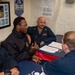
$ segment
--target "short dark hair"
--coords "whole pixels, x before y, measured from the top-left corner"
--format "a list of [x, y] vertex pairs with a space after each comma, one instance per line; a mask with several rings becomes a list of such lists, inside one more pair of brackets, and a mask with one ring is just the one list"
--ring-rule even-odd
[[24, 19], [26, 18], [22, 17], [18, 16], [20, 17], [15, 18], [14, 22], [13, 20], [14, 28], [16, 28], [16, 27], [21, 21], [22, 20], [26, 20]]

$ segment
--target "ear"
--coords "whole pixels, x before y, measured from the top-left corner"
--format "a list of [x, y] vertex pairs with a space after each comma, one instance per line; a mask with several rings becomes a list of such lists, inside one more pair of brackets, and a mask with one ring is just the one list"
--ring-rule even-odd
[[65, 44], [62, 44], [62, 46], [63, 50], [67, 50], [68, 48], [69, 47]]
[[20, 27], [20, 25], [17, 25], [16, 28], [19, 29]]
[[35, 22], [38, 24], [38, 21]]

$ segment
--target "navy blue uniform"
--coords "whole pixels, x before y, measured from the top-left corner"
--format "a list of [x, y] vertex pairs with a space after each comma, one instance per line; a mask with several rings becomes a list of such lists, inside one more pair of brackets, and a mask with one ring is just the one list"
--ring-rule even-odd
[[48, 44], [52, 42], [52, 41], [56, 41], [56, 36], [55, 35], [49, 27], [45, 26], [40, 34], [39, 33], [37, 27], [38, 26], [34, 26], [32, 27], [28, 27], [28, 33], [31, 37], [32, 38], [32, 42], [36, 42], [39, 46], [40, 44], [41, 43], [39, 42], [44, 41], [45, 44]]
[[72, 51], [68, 53], [63, 57], [57, 60], [55, 60], [51, 62], [45, 63], [43, 66], [44, 70], [46, 74], [47, 75], [75, 75], [75, 50], [72, 50]]
[[0, 47], [0, 72], [7, 70], [11, 70], [10, 69], [18, 66], [16, 61], [13, 60], [13, 59], [6, 50]]

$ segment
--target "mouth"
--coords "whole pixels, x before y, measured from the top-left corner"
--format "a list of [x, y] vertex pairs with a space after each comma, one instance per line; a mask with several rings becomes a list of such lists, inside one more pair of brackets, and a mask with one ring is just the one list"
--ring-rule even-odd
[[44, 25], [41, 25], [41, 27], [44, 27]]

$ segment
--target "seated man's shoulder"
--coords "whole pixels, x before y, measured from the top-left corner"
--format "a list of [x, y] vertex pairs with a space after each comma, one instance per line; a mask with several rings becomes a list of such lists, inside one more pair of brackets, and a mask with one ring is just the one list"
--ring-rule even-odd
[[5, 40], [6, 41], [11, 42], [9, 41], [14, 41], [15, 40], [16, 41], [18, 37], [18, 36], [13, 34], [12, 32]]
[[7, 49], [7, 47], [10, 43], [14, 43], [14, 39], [17, 40], [9, 35], [6, 39], [1, 42], [1, 47], [2, 47], [6, 49]]
[[45, 27], [45, 28], [50, 29], [50, 27], [46, 26]]
[[28, 27], [28, 30], [33, 31], [35, 31], [37, 28], [37, 26], [31, 26], [33, 27]]
[[45, 26], [44, 28], [45, 30], [49, 30], [51, 29], [47, 26]]
[[53, 31], [47, 26], [45, 26], [44, 29], [46, 31]]
[[10, 36], [9, 34], [3, 42], [7, 42], [8, 41], [9, 42], [14, 39], [14, 37], [11, 33]]

